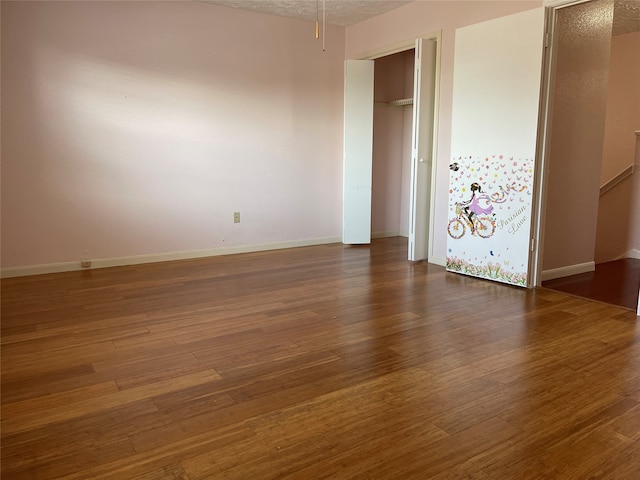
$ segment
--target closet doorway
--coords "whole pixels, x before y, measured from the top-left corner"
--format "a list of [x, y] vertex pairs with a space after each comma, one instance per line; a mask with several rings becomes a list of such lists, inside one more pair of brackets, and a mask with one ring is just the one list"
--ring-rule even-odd
[[[358, 170], [351, 168], [351, 150], [361, 153], [363, 149], [349, 149], [355, 130], [361, 135], [363, 129], [350, 126], [348, 120], [351, 108], [350, 93], [363, 90], [349, 85], [349, 73], [345, 87], [345, 181], [343, 243], [369, 243], [365, 241], [350, 242], [355, 226], [349, 219], [371, 218], [357, 238], [393, 236], [405, 236], [408, 240], [409, 260], [426, 260], [432, 255], [432, 231], [436, 144], [435, 146], [439, 67], [439, 37], [435, 35], [401, 45], [368, 54], [357, 61], [347, 61], [347, 69], [357, 63], [371, 63], [373, 90], [372, 148], [369, 173], [364, 170], [361, 157]], [[363, 203], [362, 195], [368, 182], [370, 186], [370, 204]], [[356, 170], [362, 177], [369, 175], [369, 180], [354, 178]], [[356, 127], [362, 127], [362, 122], [355, 122]]]
[[410, 174], [411, 170], [413, 115], [414, 65], [415, 50], [412, 49], [385, 56], [374, 60], [374, 93], [373, 128], [371, 231], [373, 238], [393, 236], [409, 237]]

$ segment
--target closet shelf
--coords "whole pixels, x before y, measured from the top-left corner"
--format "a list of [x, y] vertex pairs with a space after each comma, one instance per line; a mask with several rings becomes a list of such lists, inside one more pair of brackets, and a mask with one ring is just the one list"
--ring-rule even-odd
[[391, 101], [386, 104], [391, 107], [399, 107], [413, 105], [413, 98], [403, 98], [405, 99], [400, 99]]

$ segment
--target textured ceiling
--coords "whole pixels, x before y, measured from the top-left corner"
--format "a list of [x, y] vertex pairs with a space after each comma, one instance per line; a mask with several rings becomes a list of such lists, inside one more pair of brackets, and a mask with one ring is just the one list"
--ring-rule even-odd
[[616, 0], [614, 6], [613, 35], [618, 35], [640, 31], [640, 0]]
[[[325, 0], [326, 14], [326, 21], [327, 25], [349, 26], [406, 4], [414, 0]], [[319, 18], [322, 22], [322, 0], [203, 0], [209, 3], [258, 12], [310, 21], [315, 21], [319, 10]]]
[[[322, 20], [322, 0], [202, 0], [206, 2], [234, 8], [310, 21], [315, 21], [319, 9], [319, 16]], [[325, 0], [327, 24], [339, 26], [349, 26], [409, 3], [414, 0]], [[640, 31], [640, 0], [615, 0], [613, 34], [617, 35]]]

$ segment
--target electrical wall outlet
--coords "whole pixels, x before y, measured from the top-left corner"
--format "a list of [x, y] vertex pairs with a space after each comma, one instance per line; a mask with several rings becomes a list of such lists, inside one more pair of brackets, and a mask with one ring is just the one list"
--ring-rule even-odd
[[88, 260], [84, 259], [86, 260], [81, 260], [81, 267], [84, 268], [91, 268], [92, 263], [91, 260]]
[[234, 212], [233, 217], [234, 224], [235, 223], [240, 223], [240, 212]]

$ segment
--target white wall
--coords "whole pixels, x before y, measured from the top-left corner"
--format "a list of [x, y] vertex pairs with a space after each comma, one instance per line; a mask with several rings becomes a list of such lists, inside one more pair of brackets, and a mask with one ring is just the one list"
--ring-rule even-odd
[[448, 220], [448, 203], [451, 126], [454, 45], [456, 28], [542, 6], [542, 0], [508, 0], [504, 1], [416, 1], [379, 16], [347, 28], [345, 52], [346, 58], [361, 58], [366, 54], [442, 30], [440, 93], [438, 101], [439, 110], [438, 151], [436, 162], [436, 189], [434, 229], [434, 255], [430, 260], [444, 264], [446, 257], [446, 228]]
[[[313, 35], [314, 24], [220, 7], [200, 2], [2, 2], [2, 268], [96, 259], [250, 245], [340, 238], [341, 208], [344, 29], [327, 27], [326, 53]], [[241, 211], [241, 224], [233, 224], [233, 211]]]

